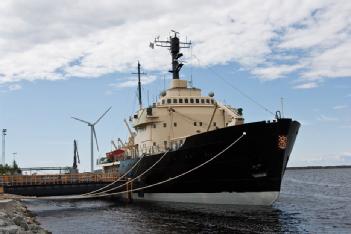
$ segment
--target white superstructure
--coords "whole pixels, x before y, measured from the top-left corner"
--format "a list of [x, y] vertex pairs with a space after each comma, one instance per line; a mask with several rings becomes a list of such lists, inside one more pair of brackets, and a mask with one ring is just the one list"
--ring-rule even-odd
[[143, 108], [137, 111], [134, 115], [129, 118], [136, 132], [134, 139], [134, 144], [140, 153], [151, 153], [164, 151], [169, 148], [177, 148], [184, 143], [185, 137], [216, 129], [244, 123], [244, 121], [241, 110], [228, 106], [223, 105], [219, 103], [213, 98], [213, 94], [206, 96], [202, 96], [200, 89], [187, 86], [187, 81], [179, 79], [172, 79], [170, 88], [161, 94], [160, 99], [149, 108]]

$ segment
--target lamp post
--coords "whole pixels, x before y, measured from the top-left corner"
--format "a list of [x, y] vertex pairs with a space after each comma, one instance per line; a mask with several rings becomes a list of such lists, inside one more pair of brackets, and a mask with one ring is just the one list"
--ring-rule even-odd
[[5, 138], [7, 130], [8, 129], [2, 129], [2, 164], [4, 167], [5, 163]]

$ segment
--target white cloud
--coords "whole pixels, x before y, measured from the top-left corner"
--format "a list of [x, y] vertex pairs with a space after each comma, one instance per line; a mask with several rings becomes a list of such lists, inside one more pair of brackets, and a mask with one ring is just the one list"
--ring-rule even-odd
[[[113, 83], [109, 85], [110, 87], [117, 88], [121, 88], [136, 87], [138, 84], [138, 79], [135, 77], [128, 77], [121, 79], [121, 81], [116, 82], [118, 83]], [[143, 76], [142, 75], [141, 80], [142, 85], [146, 85], [151, 83], [155, 81], [157, 79], [156, 76]]]
[[160, 70], [167, 70], [170, 63], [168, 51], [163, 49], [150, 50], [148, 43], [158, 34], [162, 39], [168, 37], [170, 29], [180, 30], [182, 39], [187, 35], [193, 42], [193, 53], [200, 59], [193, 65], [200, 66], [237, 62], [263, 80], [270, 80], [287, 76], [294, 72], [304, 80], [318, 82], [323, 78], [351, 77], [351, 35], [350, 19], [351, 1], [310, 0], [290, 1], [268, 0], [263, 3], [259, 0], [223, 1], [186, 1], [156, 0], [132, 2], [104, 0], [87, 4], [84, 0], [70, 1], [51, 1], [37, 0], [29, 1], [3, 0], [0, 5], [0, 83], [42, 79], [50, 80], [65, 79], [72, 77], [92, 78], [115, 72], [123, 72], [134, 70], [135, 62], [140, 60], [145, 69]]
[[8, 90], [11, 91], [16, 91], [22, 89], [22, 86], [18, 84], [12, 84], [8, 86]]
[[338, 106], [334, 106], [333, 109], [336, 110], [345, 109], [349, 106], [345, 105], [336, 105]]
[[319, 86], [317, 82], [310, 82], [306, 83], [294, 86], [295, 89], [310, 89], [315, 88]]
[[264, 68], [258, 67], [253, 69], [252, 73], [259, 76], [260, 77], [265, 80], [273, 80], [279, 78], [281, 78], [292, 72], [297, 70], [304, 67], [302, 66], [304, 65], [298, 64], [294, 65], [281, 65], [262, 67]]
[[321, 115], [317, 117], [317, 120], [323, 122], [335, 122], [339, 120], [338, 118], [334, 117], [332, 117], [324, 115]]

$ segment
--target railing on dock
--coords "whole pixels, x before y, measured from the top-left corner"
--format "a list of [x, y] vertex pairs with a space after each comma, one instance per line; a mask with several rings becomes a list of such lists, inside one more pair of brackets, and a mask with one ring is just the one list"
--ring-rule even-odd
[[116, 173], [78, 173], [76, 174], [64, 174], [42, 175], [18, 175], [0, 176], [0, 184], [3, 186], [11, 186], [34, 185], [52, 185], [59, 184], [57, 185], [66, 184], [75, 184], [98, 183], [108, 183], [117, 180], [118, 176]]

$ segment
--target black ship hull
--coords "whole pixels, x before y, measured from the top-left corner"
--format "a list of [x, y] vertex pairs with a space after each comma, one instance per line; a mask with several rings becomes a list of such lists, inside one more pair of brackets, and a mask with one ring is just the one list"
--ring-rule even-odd
[[[149, 171], [133, 183], [133, 188], [136, 189], [157, 183], [179, 175], [194, 168], [215, 156], [231, 144], [245, 132], [247, 133], [236, 143], [212, 161], [198, 169], [178, 178], [162, 184], [144, 189], [133, 193], [133, 199], [165, 201], [225, 204], [239, 204], [268, 205], [273, 203], [278, 197], [281, 187], [282, 180], [300, 125], [297, 121], [289, 119], [280, 119], [272, 122], [258, 122], [228, 127], [194, 135], [187, 138], [183, 145], [175, 151], [170, 151]], [[129, 176], [135, 178], [156, 163], [164, 154], [144, 156]]]

